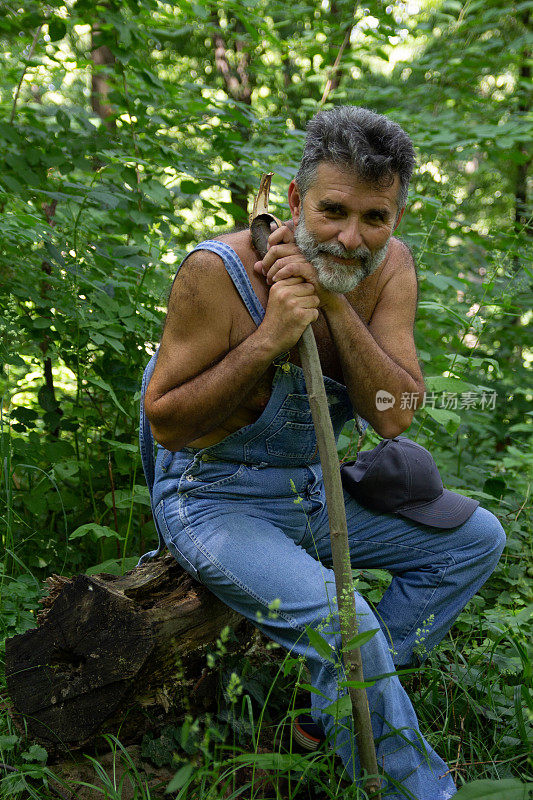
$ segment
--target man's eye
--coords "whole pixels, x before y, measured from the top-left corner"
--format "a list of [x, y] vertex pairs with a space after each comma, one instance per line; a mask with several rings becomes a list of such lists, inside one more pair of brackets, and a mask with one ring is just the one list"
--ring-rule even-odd
[[384, 215], [380, 212], [371, 212], [368, 216], [371, 221], [376, 222], [383, 222], [386, 220], [385, 219]]

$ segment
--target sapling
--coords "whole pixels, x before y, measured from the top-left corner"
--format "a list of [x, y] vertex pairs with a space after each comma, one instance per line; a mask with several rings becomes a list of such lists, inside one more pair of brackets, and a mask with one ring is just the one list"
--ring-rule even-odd
[[[351, 704], [355, 735], [360, 763], [365, 776], [365, 788], [370, 792], [378, 792], [371, 797], [379, 800], [380, 783], [366, 690], [363, 686], [363, 668], [360, 648], [352, 645], [358, 632], [353, 581], [349, 551], [346, 515], [336, 443], [330, 415], [319, 356], [313, 331], [310, 324], [299, 339], [299, 350], [317, 441], [323, 476], [330, 530], [333, 566], [335, 578], [345, 672]], [[277, 220], [268, 213], [268, 202], [272, 173], [262, 175], [258, 193], [255, 199], [250, 220], [252, 242], [262, 259], [266, 253], [273, 222], [278, 227]]]

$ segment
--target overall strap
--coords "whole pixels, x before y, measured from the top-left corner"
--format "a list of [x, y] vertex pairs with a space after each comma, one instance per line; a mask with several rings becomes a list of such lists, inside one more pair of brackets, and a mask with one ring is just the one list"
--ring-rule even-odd
[[227, 244], [223, 242], [215, 240], [208, 240], [197, 245], [192, 252], [199, 250], [208, 250], [217, 254], [223, 261], [227, 271], [232, 280], [234, 285], [254, 322], [258, 326], [262, 322], [265, 311], [253, 289], [250, 279], [240, 258], [234, 249]]
[[154, 442], [151, 429], [144, 408], [144, 404], [146, 389], [153, 373], [157, 359], [158, 351], [155, 352], [144, 371], [141, 388], [140, 409], [139, 443], [143, 470], [149, 491], [150, 501], [153, 516], [158, 535], [158, 545], [156, 549], [148, 552], [140, 558], [137, 566], [139, 566], [147, 560], [156, 556], [160, 553], [164, 546], [164, 540], [158, 528], [153, 505], [153, 490], [155, 475], [154, 450]]

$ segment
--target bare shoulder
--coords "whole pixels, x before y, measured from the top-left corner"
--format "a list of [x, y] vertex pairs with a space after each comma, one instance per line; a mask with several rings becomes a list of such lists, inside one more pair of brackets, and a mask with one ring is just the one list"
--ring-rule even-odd
[[386, 330], [391, 326], [398, 331], [403, 326], [412, 331], [415, 317], [418, 299], [418, 284], [415, 263], [410, 250], [405, 243], [395, 238], [391, 240], [380, 278], [379, 293], [370, 326], [375, 331], [381, 331]]
[[202, 314], [209, 313], [215, 304], [219, 310], [225, 307], [224, 301], [232, 296], [233, 285], [222, 260], [217, 254], [207, 250], [196, 250], [187, 257], [178, 271], [173, 283], [168, 304], [168, 318], [174, 318], [186, 308], [189, 315], [193, 313]]
[[416, 268], [414, 259], [411, 251], [405, 242], [395, 237], [391, 237], [387, 254], [383, 266], [383, 276], [387, 281], [394, 276], [402, 273], [404, 278], [408, 272], [416, 279]]

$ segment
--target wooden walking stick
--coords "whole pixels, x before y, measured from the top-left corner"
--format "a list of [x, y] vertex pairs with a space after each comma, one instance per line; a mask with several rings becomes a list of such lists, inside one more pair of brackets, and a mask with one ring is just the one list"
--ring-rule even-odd
[[[299, 342], [299, 353], [306, 384], [322, 468], [330, 530], [332, 553], [346, 677], [350, 683], [362, 683], [364, 679], [360, 647], [349, 649], [349, 644], [357, 634], [357, 625], [353, 581], [349, 551], [346, 516], [337, 450], [317, 347], [312, 328], [310, 324], [302, 335]], [[365, 787], [367, 791], [378, 793], [371, 795], [375, 800], [379, 800], [380, 784], [366, 689], [349, 686], [355, 735], [361, 767], [366, 774]], [[268, 200], [272, 173], [263, 175], [250, 219], [252, 241], [261, 258], [265, 256], [272, 223], [278, 224], [274, 217], [268, 213]]]

